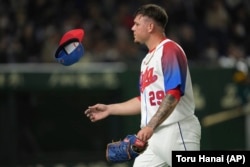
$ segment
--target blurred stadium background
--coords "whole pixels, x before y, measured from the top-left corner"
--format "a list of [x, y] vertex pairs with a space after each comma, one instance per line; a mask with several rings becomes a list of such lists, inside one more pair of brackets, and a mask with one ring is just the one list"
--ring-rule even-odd
[[[134, 44], [130, 29], [133, 23], [133, 13], [141, 4], [150, 3], [159, 4], [166, 8], [169, 17], [169, 21], [166, 31], [168, 37], [177, 41], [184, 49], [188, 58], [191, 72], [196, 103], [196, 112], [202, 124], [202, 133], [201, 150], [250, 150], [250, 117], [248, 113], [250, 109], [250, 84], [248, 71], [250, 66], [250, 0], [242, 0], [139, 0], [135, 1], [129, 0], [73, 0], [69, 1], [63, 0], [0, 0], [0, 167], [128, 167], [132, 164], [108, 164], [105, 160], [105, 149], [108, 142], [121, 139], [127, 134], [136, 133], [139, 128], [139, 117], [111, 117], [98, 123], [93, 124], [83, 115], [83, 111], [90, 105], [97, 103], [110, 103], [122, 101], [138, 94], [138, 79], [140, 62], [147, 51], [144, 46]], [[64, 67], [54, 62], [54, 54], [61, 36], [66, 31], [75, 28], [84, 28], [85, 32], [83, 43], [85, 50], [85, 57], [78, 63], [69, 67]]]

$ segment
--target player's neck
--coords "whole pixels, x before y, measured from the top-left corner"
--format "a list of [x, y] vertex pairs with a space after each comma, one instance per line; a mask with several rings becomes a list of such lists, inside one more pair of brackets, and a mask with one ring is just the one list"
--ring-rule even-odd
[[165, 34], [160, 34], [162, 35], [156, 35], [151, 37], [146, 44], [148, 48], [149, 51], [151, 51], [155, 49], [162, 41], [166, 39], [166, 38]]

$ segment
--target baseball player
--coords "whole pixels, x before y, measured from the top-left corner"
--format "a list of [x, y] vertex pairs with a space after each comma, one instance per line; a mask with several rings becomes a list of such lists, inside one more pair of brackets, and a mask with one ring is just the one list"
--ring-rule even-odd
[[168, 21], [168, 17], [165, 10], [161, 7], [153, 4], [148, 4], [140, 7], [136, 12], [132, 29], [134, 36], [134, 42], [146, 45], [149, 51], [141, 63], [140, 84], [140, 95], [127, 101], [108, 105], [104, 104], [97, 104], [89, 107], [85, 112], [86, 116], [93, 122], [103, 119], [110, 115], [130, 115], [141, 114], [141, 128], [137, 134], [137, 138], [148, 142], [148, 147], [142, 154], [135, 159], [134, 163], [134, 167], [160, 167], [171, 166], [172, 154], [172, 150], [200, 150], [200, 144], [201, 129], [199, 121], [194, 113], [195, 108], [191, 80], [186, 56], [181, 47], [175, 42], [167, 38], [164, 31]]

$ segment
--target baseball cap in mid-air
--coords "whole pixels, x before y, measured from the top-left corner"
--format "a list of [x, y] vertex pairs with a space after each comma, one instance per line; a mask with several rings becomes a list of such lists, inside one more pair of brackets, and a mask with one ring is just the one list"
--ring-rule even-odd
[[61, 64], [67, 66], [71, 65], [79, 61], [84, 54], [84, 48], [81, 42], [84, 36], [84, 30], [82, 29], [74, 29], [65, 33], [61, 39], [59, 43], [59, 46], [57, 50], [56, 49], [55, 57], [56, 61]]

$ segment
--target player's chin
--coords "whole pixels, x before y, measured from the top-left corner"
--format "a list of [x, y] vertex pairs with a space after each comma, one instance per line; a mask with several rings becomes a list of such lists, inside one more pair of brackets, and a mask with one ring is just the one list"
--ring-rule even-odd
[[135, 38], [134, 39], [134, 43], [142, 44], [140, 43], [143, 43], [139, 40]]
[[137, 39], [136, 35], [134, 35], [134, 42], [137, 43], [139, 42], [138, 37]]

